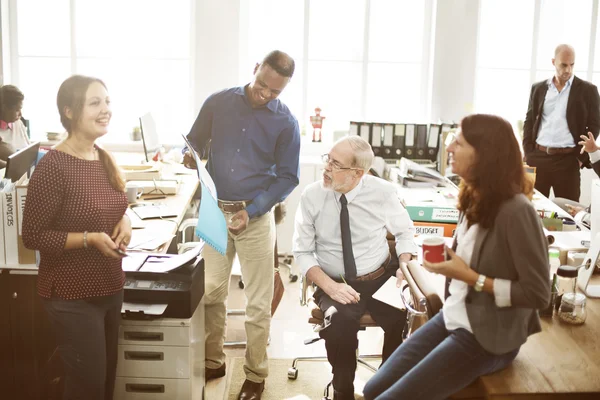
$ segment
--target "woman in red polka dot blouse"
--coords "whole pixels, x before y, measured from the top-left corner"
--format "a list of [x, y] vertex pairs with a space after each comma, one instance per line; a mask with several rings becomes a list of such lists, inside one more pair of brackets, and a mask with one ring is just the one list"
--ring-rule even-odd
[[112, 399], [116, 370], [118, 330], [123, 293], [124, 275], [121, 264], [122, 256], [118, 251], [124, 251], [131, 238], [131, 224], [125, 213], [127, 206], [125, 183], [113, 158], [104, 150], [95, 145], [95, 140], [107, 133], [112, 113], [107, 88], [99, 79], [75, 75], [64, 81], [58, 91], [57, 104], [62, 124], [69, 136], [47, 153], [40, 161], [30, 179], [23, 219], [23, 239], [26, 246], [39, 251], [40, 257], [37, 287], [54, 331], [65, 371], [65, 399]]

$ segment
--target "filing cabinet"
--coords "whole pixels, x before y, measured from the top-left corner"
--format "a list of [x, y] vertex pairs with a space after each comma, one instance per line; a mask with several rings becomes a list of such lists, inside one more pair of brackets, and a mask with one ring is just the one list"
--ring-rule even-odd
[[204, 305], [202, 300], [190, 319], [161, 318], [146, 320], [129, 319], [125, 316], [122, 320], [119, 332], [117, 375], [115, 385], [114, 400], [177, 400], [204, 399]]

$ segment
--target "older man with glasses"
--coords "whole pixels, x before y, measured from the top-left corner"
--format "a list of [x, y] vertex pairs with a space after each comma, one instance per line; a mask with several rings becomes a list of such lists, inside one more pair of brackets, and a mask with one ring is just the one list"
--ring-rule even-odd
[[400, 269], [392, 267], [390, 251], [386, 237], [388, 231], [394, 235], [399, 262], [408, 262], [416, 251], [413, 224], [397, 195], [395, 186], [387, 181], [366, 174], [372, 163], [374, 156], [370, 144], [358, 136], [347, 136], [336, 142], [330, 152], [322, 156], [325, 167], [322, 180], [307, 186], [302, 195], [296, 218], [293, 250], [296, 262], [308, 279], [319, 286], [313, 297], [323, 312], [333, 313], [330, 325], [318, 333], [325, 341], [328, 359], [333, 368], [334, 400], [354, 399], [354, 381], [358, 343], [357, 335], [360, 318], [367, 310], [385, 332], [382, 358], [383, 363], [400, 344], [406, 316], [404, 312], [376, 300], [371, 297], [390, 277], [395, 275], [400, 283], [402, 276]]

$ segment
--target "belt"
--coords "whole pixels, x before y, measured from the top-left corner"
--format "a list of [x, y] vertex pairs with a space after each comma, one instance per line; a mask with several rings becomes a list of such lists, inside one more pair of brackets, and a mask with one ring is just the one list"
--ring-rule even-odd
[[236, 213], [244, 209], [253, 202], [251, 201], [253, 200], [241, 201], [230, 201], [218, 200], [218, 204], [219, 208], [225, 212], [230, 213]]
[[540, 150], [547, 153], [548, 155], [559, 154], [568, 154], [572, 153], [576, 151], [576, 147], [557, 148], [547, 147], [536, 144], [535, 147]]
[[364, 275], [359, 276], [354, 280], [359, 281], [369, 281], [377, 279], [384, 275], [386, 271], [386, 269], [391, 260], [391, 256], [389, 253], [388, 256], [386, 260], [379, 268], [374, 271]]

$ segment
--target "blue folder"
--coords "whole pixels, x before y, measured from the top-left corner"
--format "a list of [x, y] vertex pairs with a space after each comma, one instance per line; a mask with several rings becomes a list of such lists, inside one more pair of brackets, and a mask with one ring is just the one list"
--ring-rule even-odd
[[196, 235], [210, 245], [224, 256], [227, 248], [227, 228], [225, 219], [215, 199], [211, 196], [209, 191], [201, 180], [201, 187], [202, 193], [200, 201], [198, 223], [196, 227]]

